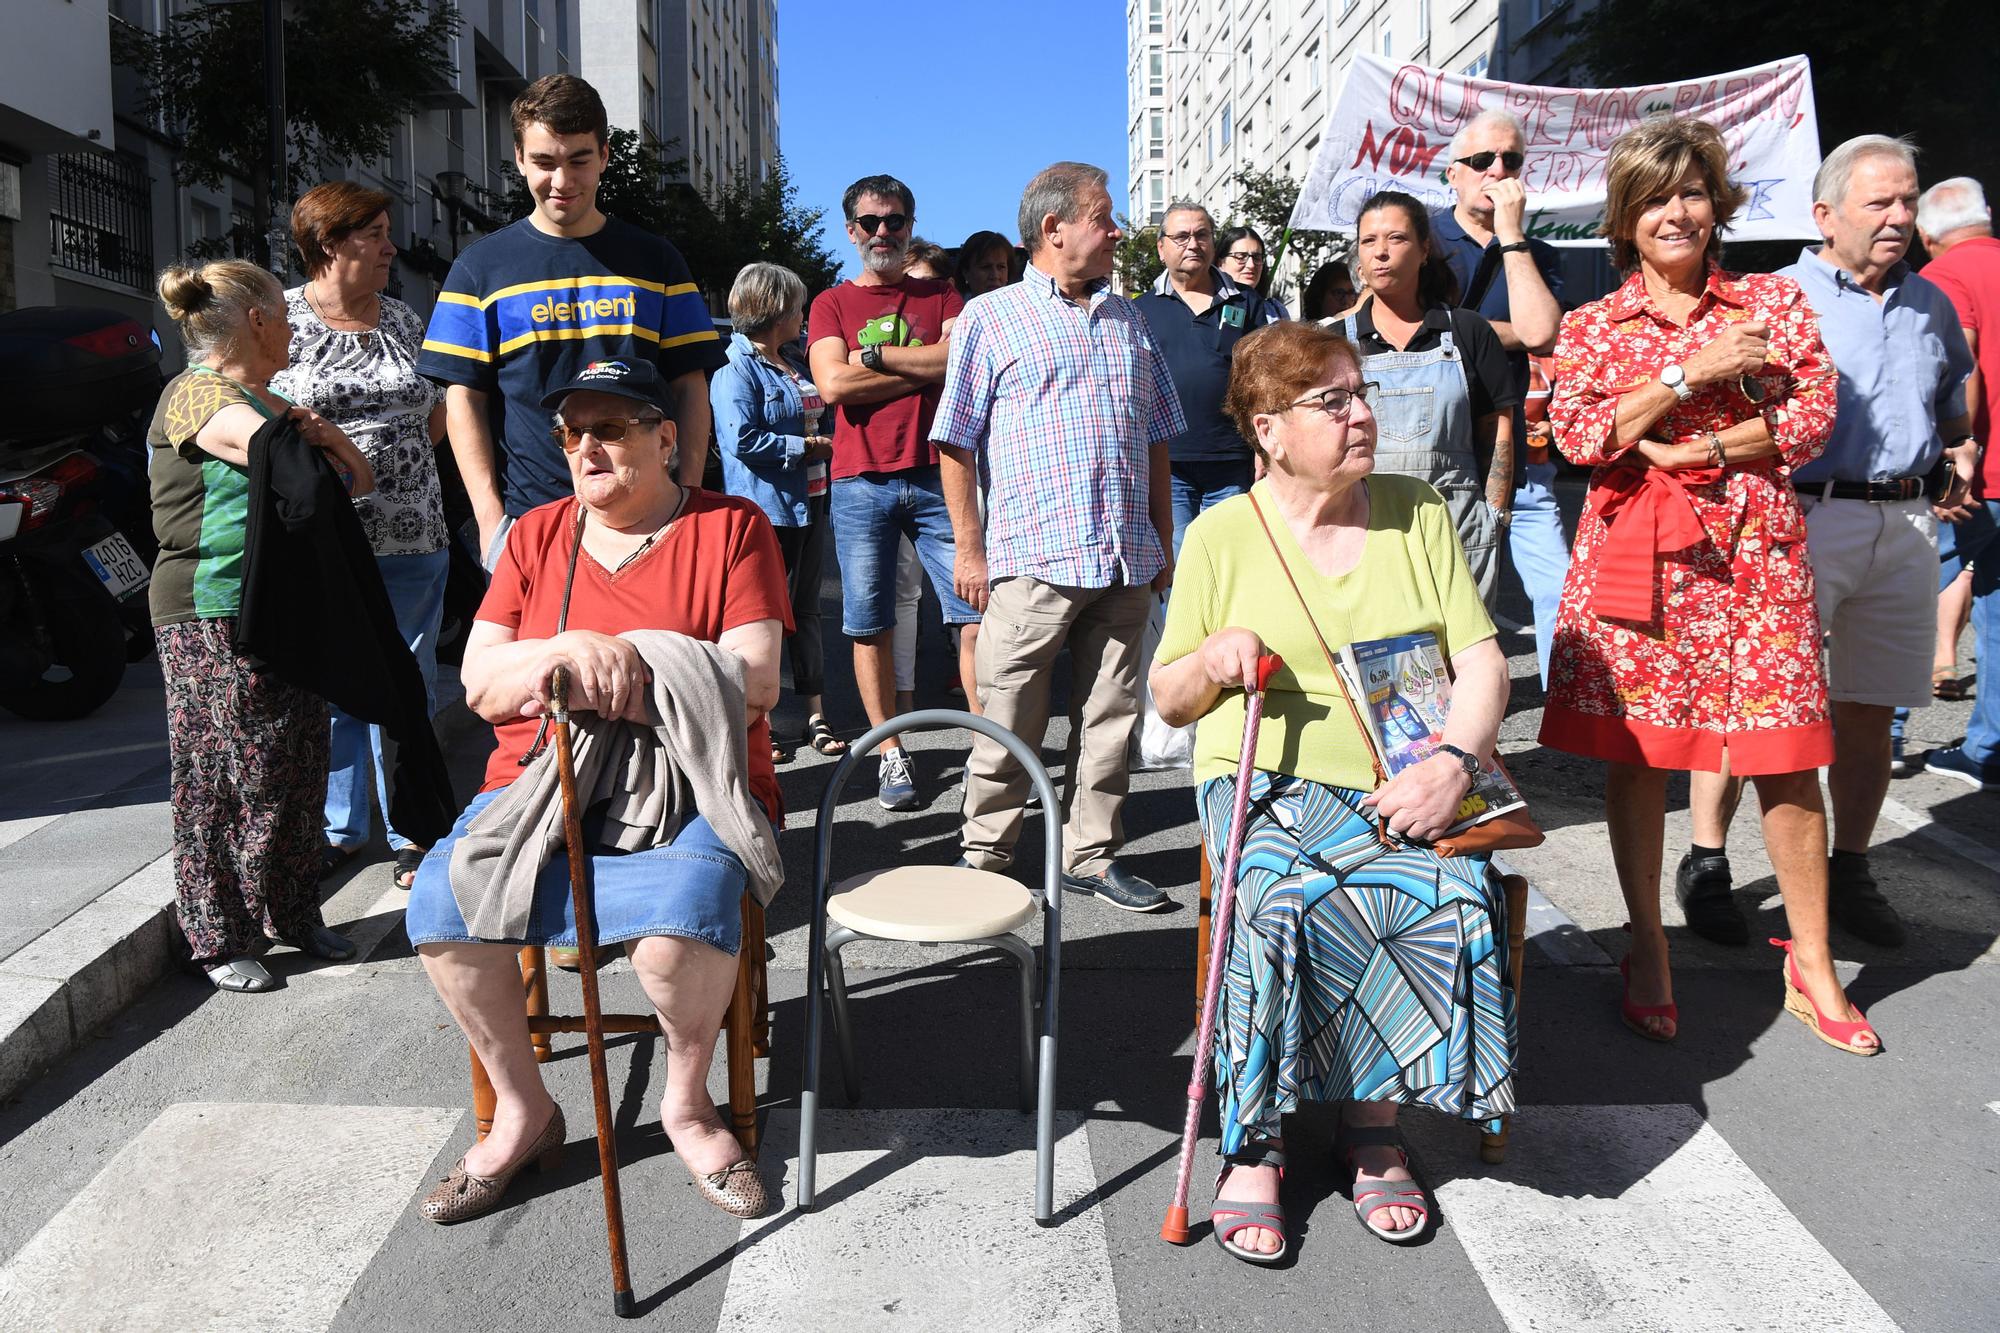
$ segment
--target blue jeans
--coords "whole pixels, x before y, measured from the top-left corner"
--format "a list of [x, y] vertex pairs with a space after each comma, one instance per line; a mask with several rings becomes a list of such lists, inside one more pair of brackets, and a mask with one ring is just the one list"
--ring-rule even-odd
[[1527, 465], [1524, 482], [1514, 493], [1508, 535], [1508, 551], [1533, 607], [1537, 657], [1543, 683], [1546, 689], [1552, 641], [1571, 552], [1552, 485], [1557, 471], [1554, 462]]
[[1247, 458], [1241, 460], [1217, 461], [1174, 462], [1170, 469], [1173, 516], [1173, 551], [1177, 560], [1186, 529], [1196, 516], [1224, 500], [1245, 493], [1251, 485], [1254, 477], [1252, 462]]
[[[382, 728], [358, 720], [337, 707], [330, 707], [331, 731], [329, 774], [324, 813], [326, 841], [347, 849], [367, 843], [372, 831], [371, 796], [380, 803], [386, 822], [389, 800]], [[435, 711], [436, 642], [440, 626], [449, 559], [448, 549], [426, 554], [377, 556], [377, 563], [394, 612], [398, 630], [416, 658], [426, 691], [427, 714]], [[387, 834], [391, 847], [399, 850], [412, 844], [391, 827]]]
[[[2000, 632], [2000, 598], [1991, 595], [2000, 590], [2000, 500], [1988, 499], [1977, 513], [1958, 525], [1939, 523], [1940, 592], [1949, 587], [1967, 567], [1973, 570], [1972, 621], [1980, 679], [1963, 751], [1981, 764], [2000, 764]], [[1901, 742], [1910, 710], [1898, 708], [1892, 722], [1892, 737]], [[1988, 661], [1993, 662], [1994, 690], [1987, 689]]]
[[831, 485], [831, 516], [842, 587], [843, 632], [853, 638], [867, 638], [890, 631], [896, 626], [896, 573], [899, 540], [907, 535], [938, 595], [945, 625], [978, 624], [980, 614], [955, 594], [953, 583], [954, 536], [936, 465], [892, 473], [867, 474], [835, 479]]

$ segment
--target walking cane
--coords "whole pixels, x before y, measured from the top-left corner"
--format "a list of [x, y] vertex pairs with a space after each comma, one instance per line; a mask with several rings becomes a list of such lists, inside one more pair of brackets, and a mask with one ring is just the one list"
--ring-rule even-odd
[[635, 1317], [637, 1310], [628, 1269], [618, 1163], [606, 1065], [603, 1022], [598, 990], [594, 909], [590, 866], [583, 840], [567, 707], [567, 676], [564, 667], [552, 671], [548, 717], [553, 726], [578, 948], [589, 1070], [591, 1075], [610, 1261], [614, 1291], [614, 1313], [621, 1318]]
[[1220, 984], [1229, 948], [1231, 916], [1238, 864], [1245, 837], [1244, 826], [1254, 768], [1258, 732], [1269, 678], [1283, 665], [1280, 656], [1268, 653], [1257, 660], [1255, 689], [1247, 696], [1245, 723], [1221, 883], [1215, 901], [1208, 970], [1192, 1072], [1173, 1200], [1159, 1234], [1171, 1244], [1186, 1244], [1189, 1239], [1187, 1204], [1193, 1160], [1200, 1129], [1201, 1109], [1210, 1075]]

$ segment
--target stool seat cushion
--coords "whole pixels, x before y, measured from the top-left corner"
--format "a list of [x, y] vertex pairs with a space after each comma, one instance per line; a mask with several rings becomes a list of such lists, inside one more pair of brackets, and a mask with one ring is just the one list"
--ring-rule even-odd
[[903, 866], [860, 874], [838, 883], [827, 902], [828, 916], [838, 924], [870, 937], [916, 942], [941, 943], [977, 940], [1010, 932], [1035, 917], [1036, 899], [1022, 883], [997, 873], [959, 867]]

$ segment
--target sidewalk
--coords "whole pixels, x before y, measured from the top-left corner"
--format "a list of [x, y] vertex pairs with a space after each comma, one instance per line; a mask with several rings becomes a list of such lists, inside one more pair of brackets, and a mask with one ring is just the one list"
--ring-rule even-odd
[[[158, 663], [151, 660], [131, 667], [115, 698], [90, 718], [64, 723], [31, 723], [8, 717], [0, 721], [0, 748], [10, 756], [0, 779], [0, 1101], [15, 1096], [39, 1073], [75, 1049], [135, 1000], [173, 964], [174, 900], [166, 738]], [[439, 730], [448, 748], [455, 734], [477, 725], [464, 707], [454, 667], [439, 669]]]

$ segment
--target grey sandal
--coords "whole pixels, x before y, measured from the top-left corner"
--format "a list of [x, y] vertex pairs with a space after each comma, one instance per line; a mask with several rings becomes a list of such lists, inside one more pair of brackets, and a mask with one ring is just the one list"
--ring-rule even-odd
[[[1276, 1166], [1282, 1184], [1285, 1161], [1282, 1149], [1261, 1141], [1248, 1143], [1239, 1151], [1225, 1156], [1217, 1180], [1218, 1194], [1211, 1207], [1211, 1226], [1214, 1239], [1227, 1253], [1245, 1262], [1260, 1265], [1273, 1265], [1285, 1258], [1289, 1251], [1287, 1220], [1282, 1205], [1232, 1200], [1220, 1197], [1219, 1192], [1224, 1175], [1233, 1167]], [[1232, 1243], [1231, 1238], [1241, 1230], [1259, 1228], [1276, 1232], [1280, 1239], [1279, 1249], [1270, 1253], [1247, 1249]]]
[[278, 981], [254, 958], [243, 956], [212, 965], [204, 965], [204, 972], [217, 990], [241, 993], [262, 993], [278, 989]]
[[[1382, 1180], [1362, 1183], [1351, 1151], [1356, 1146], [1386, 1146], [1396, 1149], [1405, 1169], [1410, 1169], [1410, 1160], [1399, 1130], [1395, 1126], [1359, 1127], [1342, 1123], [1338, 1132], [1349, 1168], [1355, 1172], [1351, 1193], [1357, 1219], [1366, 1230], [1388, 1243], [1408, 1244], [1428, 1231], [1433, 1215], [1433, 1205], [1429, 1195], [1417, 1181], [1397, 1182]], [[1380, 1210], [1393, 1207], [1407, 1208], [1420, 1214], [1419, 1222], [1406, 1229], [1398, 1230], [1377, 1226], [1370, 1219]]]

